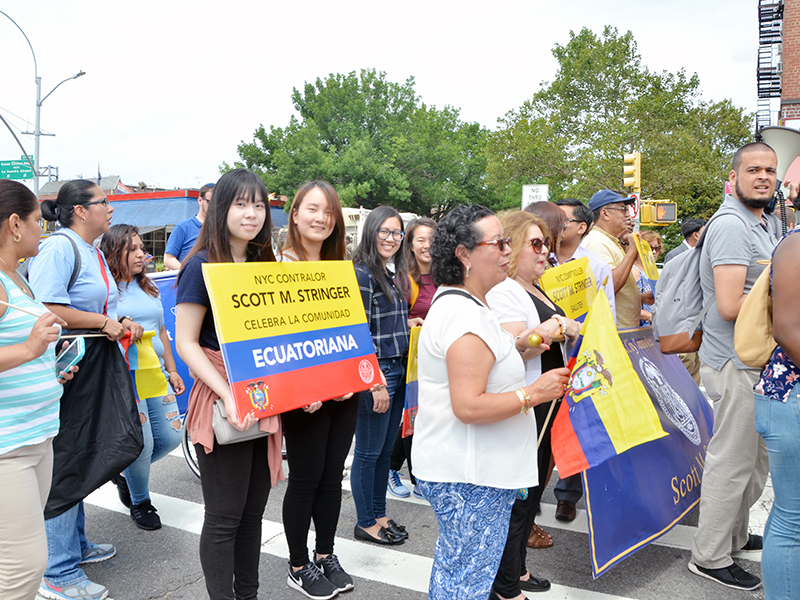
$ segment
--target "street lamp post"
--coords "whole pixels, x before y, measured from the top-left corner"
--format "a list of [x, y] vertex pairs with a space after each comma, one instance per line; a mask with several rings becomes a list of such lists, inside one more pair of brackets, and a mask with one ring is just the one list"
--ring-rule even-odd
[[[38, 66], [32, 44], [23, 30], [7, 13], [0, 11], [0, 13], [8, 18], [20, 31], [28, 44], [33, 56], [35, 73], [36, 95], [35, 129], [33, 133], [35, 139], [34, 160], [33, 166], [34, 178], [34, 192], [38, 199], [39, 188], [40, 148], [40, 137], [43, 135], [55, 135], [53, 134], [42, 134], [40, 126], [40, 112], [42, 103], [62, 84], [68, 81], [85, 75], [85, 72], [81, 70], [80, 72], [59, 82], [48, 94], [41, 98], [41, 77], [38, 76]], [[23, 132], [29, 134], [32, 132]]]

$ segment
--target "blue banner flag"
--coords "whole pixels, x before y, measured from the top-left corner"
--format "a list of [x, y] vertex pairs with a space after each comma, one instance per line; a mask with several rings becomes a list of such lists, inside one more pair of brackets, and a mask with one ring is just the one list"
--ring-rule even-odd
[[666, 533], [699, 505], [707, 445], [713, 433], [713, 415], [710, 405], [677, 356], [662, 354], [652, 335], [652, 328], [646, 327], [619, 332], [622, 343], [657, 412], [666, 436], [635, 447], [585, 471], [582, 476], [589, 527], [593, 577], [597, 577], [619, 562]]

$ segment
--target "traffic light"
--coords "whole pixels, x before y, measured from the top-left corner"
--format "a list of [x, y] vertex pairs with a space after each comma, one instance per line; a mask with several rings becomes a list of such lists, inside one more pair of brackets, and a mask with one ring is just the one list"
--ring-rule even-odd
[[651, 226], [664, 226], [677, 221], [677, 207], [676, 203], [665, 200], [652, 200], [650, 201], [642, 201], [640, 212], [641, 220], [641, 225]]
[[634, 193], [641, 193], [641, 155], [639, 152], [625, 153], [623, 157], [624, 161], [623, 172], [624, 177], [623, 182], [623, 187], [631, 188]]

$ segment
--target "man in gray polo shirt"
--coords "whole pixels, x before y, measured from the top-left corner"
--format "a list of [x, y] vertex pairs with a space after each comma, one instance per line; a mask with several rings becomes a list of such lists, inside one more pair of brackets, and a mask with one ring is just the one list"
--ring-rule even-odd
[[756, 261], [769, 259], [776, 244], [774, 217], [763, 212], [775, 192], [777, 159], [774, 151], [767, 144], [753, 143], [742, 147], [735, 155], [729, 178], [735, 193], [726, 197], [713, 222], [708, 226], [700, 262], [700, 274], [704, 305], [712, 299], [716, 299], [703, 320], [703, 341], [699, 350], [701, 378], [714, 409], [714, 435], [709, 444], [703, 473], [699, 522], [692, 549], [689, 571], [733, 588], [751, 590], [760, 586], [761, 580], [740, 568], [731, 558], [732, 551], [761, 551], [762, 538], [748, 533], [749, 510], [762, 494], [768, 472], [768, 458], [765, 443], [755, 429], [753, 388], [759, 376], [759, 371], [745, 367], [734, 351], [734, 325], [745, 297], [764, 267]]

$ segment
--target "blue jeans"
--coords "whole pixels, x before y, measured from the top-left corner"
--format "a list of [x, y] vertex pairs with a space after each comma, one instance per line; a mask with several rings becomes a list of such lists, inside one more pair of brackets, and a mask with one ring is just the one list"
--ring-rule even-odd
[[765, 528], [761, 568], [766, 600], [800, 597], [800, 397], [800, 384], [796, 384], [792, 390], [787, 401], [773, 400], [755, 393], [755, 415], [756, 429], [766, 442], [774, 493], [774, 503]]
[[356, 423], [354, 458], [351, 471], [351, 486], [357, 513], [357, 522], [360, 527], [367, 528], [376, 524], [378, 518], [386, 517], [386, 492], [391, 451], [395, 435], [401, 421], [405, 397], [405, 366], [401, 358], [379, 359], [378, 363], [387, 381], [387, 388], [390, 398], [390, 408], [384, 413], [374, 413], [372, 392], [360, 392], [358, 418]]
[[512, 508], [516, 498], [516, 490], [495, 488], [464, 483], [441, 483], [418, 480], [418, 484], [436, 514], [439, 529], [429, 587], [429, 600], [449, 600], [453, 598], [464, 600], [485, 600], [489, 595], [499, 567], [507, 539]]
[[85, 518], [83, 501], [54, 518], [45, 520], [45, 529], [47, 537], [48, 555], [48, 562], [45, 576], [52, 584], [61, 586], [74, 584], [88, 579], [85, 573], [78, 565], [89, 546], [84, 530]]
[[144, 420], [142, 424], [144, 441], [144, 447], [141, 454], [124, 472], [130, 492], [132, 504], [140, 504], [149, 499], [149, 483], [150, 465], [165, 456], [179, 445], [181, 440], [181, 424], [179, 410], [174, 395], [139, 400], [140, 419]]

